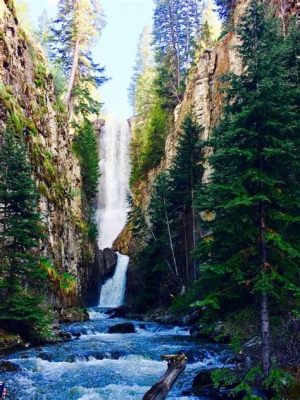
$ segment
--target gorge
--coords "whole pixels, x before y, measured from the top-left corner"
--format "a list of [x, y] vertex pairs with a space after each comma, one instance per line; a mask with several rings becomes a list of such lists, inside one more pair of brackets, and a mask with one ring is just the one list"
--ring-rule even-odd
[[[298, 0], [153, 0], [153, 28], [145, 27], [140, 36], [129, 95], [133, 115], [126, 118], [110, 113], [102, 103], [102, 85], [109, 80], [97, 57], [106, 23], [100, 0], [61, 0], [49, 3], [56, 13], [56, 17], [41, 16], [38, 29], [30, 29], [21, 1], [0, 0], [0, 381], [5, 383], [9, 393], [5, 400], [139, 400], [166, 370], [167, 364], [161, 356], [176, 355], [187, 358], [187, 366], [166, 398], [177, 400], [299, 400], [300, 299], [299, 196], [300, 181], [299, 134], [299, 29], [300, 5]], [[106, 43], [122, 78], [130, 55], [127, 39], [138, 12], [129, 18], [122, 3], [128, 0], [103, 1], [103, 6], [117, 13], [116, 23], [128, 17], [126, 28], [115, 33]], [[109, 94], [117, 105], [121, 97], [121, 85]], [[126, 51], [117, 55], [113, 45], [117, 40]]]

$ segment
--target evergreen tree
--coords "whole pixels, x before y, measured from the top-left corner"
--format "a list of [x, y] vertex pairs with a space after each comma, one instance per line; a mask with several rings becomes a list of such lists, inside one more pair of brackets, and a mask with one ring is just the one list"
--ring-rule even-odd
[[278, 299], [283, 302], [292, 296], [294, 303], [299, 295], [299, 277], [297, 271], [300, 258], [299, 229], [300, 158], [299, 153], [300, 130], [299, 109], [299, 31], [292, 28], [285, 37], [276, 18], [266, 18], [263, 1], [252, 1], [245, 15], [241, 20], [238, 32], [242, 43], [238, 48], [244, 70], [240, 77], [233, 74], [226, 78], [226, 98], [224, 114], [215, 130], [210, 145], [215, 149], [209, 160], [213, 170], [209, 183], [201, 190], [198, 198], [199, 210], [204, 214], [216, 215], [207, 219], [207, 224], [214, 234], [201, 241], [199, 250], [202, 262], [201, 267], [204, 299], [198, 304], [233, 309], [248, 301], [260, 302], [263, 374], [267, 377], [271, 367], [270, 319], [269, 314]]
[[80, 126], [77, 127], [79, 132], [74, 141], [74, 149], [79, 158], [81, 165], [81, 172], [83, 180], [83, 188], [87, 198], [89, 202], [93, 200], [97, 192], [98, 179], [100, 175], [99, 166], [99, 160], [98, 145], [96, 135], [93, 126], [91, 122], [87, 120]]
[[26, 156], [26, 148], [21, 137], [16, 137], [12, 132], [5, 132], [1, 137], [0, 158], [0, 214], [1, 218], [0, 241], [0, 320], [9, 328], [20, 332], [25, 335], [36, 335], [43, 334], [47, 325], [47, 316], [43, 304], [42, 292], [45, 287], [45, 274], [39, 266], [38, 250], [43, 234], [40, 215], [37, 211], [37, 193], [31, 177], [31, 169]]
[[83, 92], [83, 97], [91, 92], [91, 86], [98, 86], [105, 81], [104, 72], [103, 68], [93, 62], [91, 50], [100, 33], [104, 23], [103, 13], [100, 4], [97, 0], [59, 0], [58, 7], [58, 15], [53, 24], [52, 29], [51, 51], [52, 59], [63, 67], [65, 73], [68, 78], [68, 87], [64, 99], [65, 104], [70, 108], [72, 104], [72, 98], [74, 95], [74, 90], [76, 87], [76, 95]]
[[[203, 166], [201, 162], [202, 156], [202, 148], [200, 140], [202, 130], [196, 122], [192, 114], [188, 114], [185, 118], [182, 124], [182, 129], [176, 151], [176, 155], [170, 170], [170, 181], [171, 201], [172, 207], [177, 217], [179, 226], [177, 229], [180, 233], [179, 237], [184, 239], [179, 248], [179, 254], [185, 254], [185, 262], [181, 263], [185, 266], [185, 274], [182, 274], [185, 281], [189, 282], [196, 279], [196, 265], [195, 260], [191, 263], [191, 253], [195, 251], [197, 238], [196, 231], [196, 224], [197, 226], [195, 211], [195, 190], [201, 181], [203, 173]], [[178, 215], [182, 216], [179, 220]]]
[[165, 106], [171, 109], [180, 102], [185, 84], [185, 79], [193, 58], [193, 53], [196, 45], [196, 41], [199, 37], [201, 28], [201, 13], [204, 2], [197, 0], [155, 0], [154, 23], [154, 42], [156, 53], [156, 59], [158, 66], [157, 88], [159, 92], [160, 97], [168, 99]]

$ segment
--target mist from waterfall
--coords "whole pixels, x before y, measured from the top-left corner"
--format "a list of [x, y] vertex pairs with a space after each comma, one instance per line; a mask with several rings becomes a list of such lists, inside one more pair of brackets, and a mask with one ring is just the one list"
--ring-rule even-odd
[[[102, 131], [100, 139], [100, 172], [101, 174], [99, 186], [98, 207], [96, 215], [99, 236], [98, 243], [100, 249], [111, 248], [114, 241], [118, 236], [126, 224], [127, 214], [129, 206], [127, 197], [129, 192], [130, 162], [129, 154], [130, 136], [130, 130], [128, 121], [120, 121], [112, 117], [108, 117], [105, 122], [105, 126]], [[126, 274], [129, 258], [119, 253], [118, 254], [118, 261], [114, 275], [106, 281], [101, 290], [99, 305], [103, 307], [116, 307], [123, 304], [126, 285]]]

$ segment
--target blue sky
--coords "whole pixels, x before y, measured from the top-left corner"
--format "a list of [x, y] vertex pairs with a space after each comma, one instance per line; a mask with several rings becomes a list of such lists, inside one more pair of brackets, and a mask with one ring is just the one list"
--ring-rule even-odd
[[[102, 0], [101, 2], [106, 16], [107, 24], [103, 31], [102, 36], [94, 52], [95, 61], [106, 67], [106, 73], [112, 79], [100, 88], [101, 99], [105, 104], [105, 111], [112, 113], [121, 118], [128, 118], [131, 114], [127, 93], [133, 68], [138, 40], [145, 25], [151, 26], [153, 5], [152, 0]], [[30, 8], [30, 12], [35, 22], [45, 8], [51, 16], [55, 15], [57, 0], [26, 0]]]

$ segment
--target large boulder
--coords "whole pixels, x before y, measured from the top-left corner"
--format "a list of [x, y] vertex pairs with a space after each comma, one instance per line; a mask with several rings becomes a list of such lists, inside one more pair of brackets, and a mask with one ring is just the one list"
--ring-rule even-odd
[[116, 308], [106, 311], [105, 315], [106, 314], [109, 315], [109, 318], [126, 318], [127, 315], [130, 310], [130, 309], [128, 306], [124, 305], [125, 306], [120, 306]]
[[109, 327], [108, 332], [109, 333], [120, 333], [124, 334], [129, 333], [136, 333], [136, 331], [134, 325], [130, 322], [126, 322], [128, 323], [123, 323], [119, 324]]

